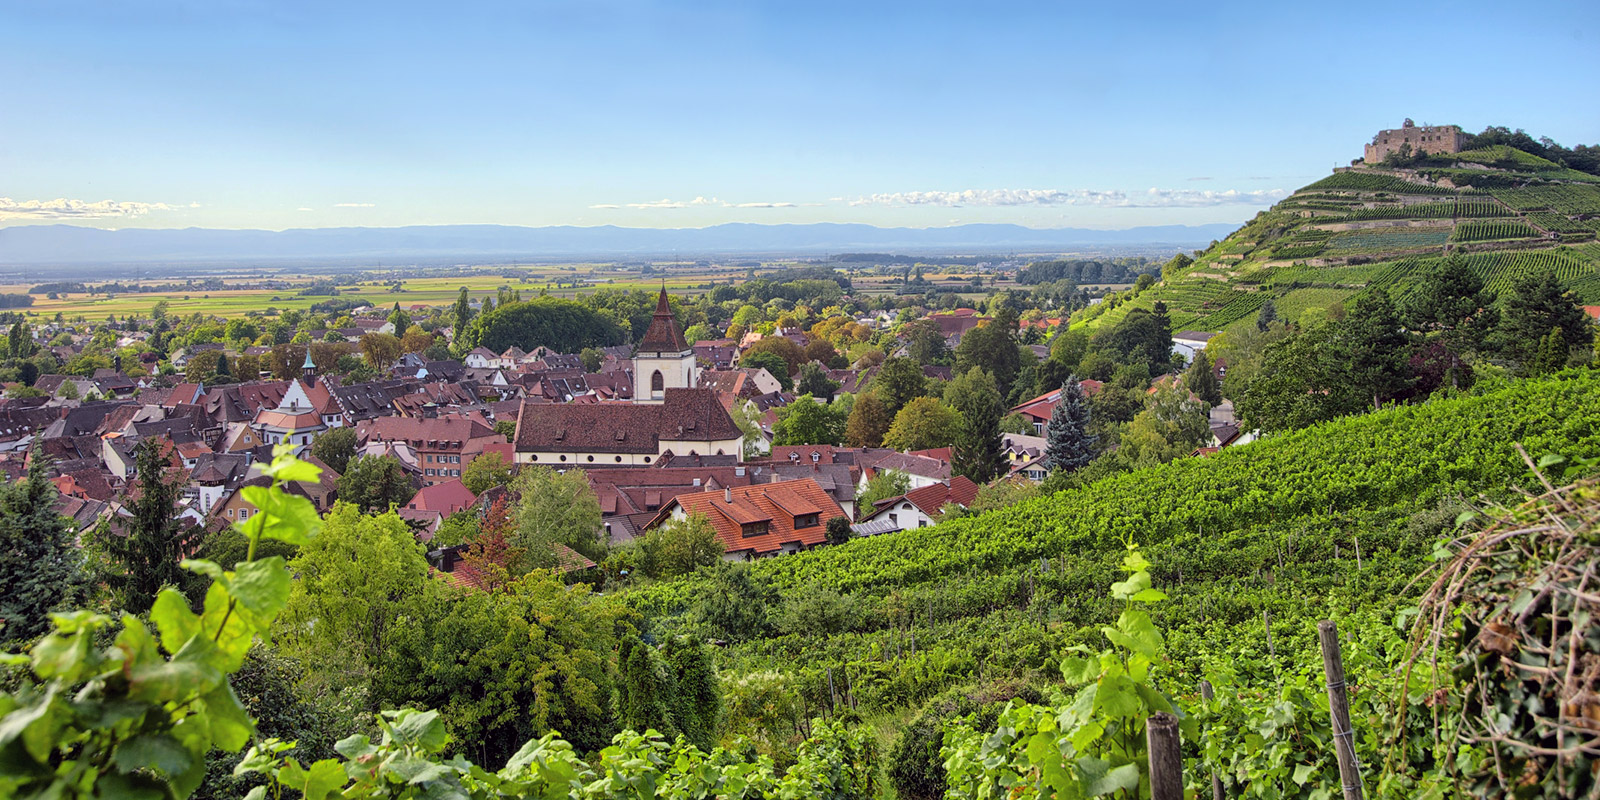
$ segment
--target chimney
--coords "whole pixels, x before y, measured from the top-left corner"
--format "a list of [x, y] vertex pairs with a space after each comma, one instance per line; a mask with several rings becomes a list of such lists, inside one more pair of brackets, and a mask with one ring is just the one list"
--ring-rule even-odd
[[726, 503], [731, 504], [733, 501], [733, 497], [731, 487], [724, 489], [724, 498]]

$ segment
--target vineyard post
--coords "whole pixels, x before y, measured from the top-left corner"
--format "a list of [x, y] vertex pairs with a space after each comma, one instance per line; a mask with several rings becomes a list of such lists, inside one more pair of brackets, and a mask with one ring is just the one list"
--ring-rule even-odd
[[829, 695], [829, 708], [830, 714], [835, 713], [835, 707], [837, 703], [833, 675], [831, 667], [827, 667], [826, 671]]
[[1267, 645], [1269, 649], [1269, 655], [1275, 658], [1275, 650], [1272, 638], [1271, 629], [1271, 623], [1270, 610], [1264, 610], [1263, 614], [1266, 636]]
[[1362, 800], [1363, 789], [1353, 741], [1354, 735], [1350, 722], [1346, 678], [1336, 622], [1325, 620], [1318, 623], [1317, 628], [1324, 664], [1331, 720], [1337, 755], [1341, 786], [1345, 800]]
[[1150, 781], [1151, 800], [1183, 800], [1182, 765], [1177, 717], [1167, 712], [1159, 712], [1150, 716], [1146, 725]]
[[[1224, 800], [1224, 790], [1218, 774], [1214, 770], [1210, 776], [1213, 800]], [[1203, 700], [1210, 702], [1214, 696], [1213, 686], [1209, 681], [1201, 680], [1199, 685]]]

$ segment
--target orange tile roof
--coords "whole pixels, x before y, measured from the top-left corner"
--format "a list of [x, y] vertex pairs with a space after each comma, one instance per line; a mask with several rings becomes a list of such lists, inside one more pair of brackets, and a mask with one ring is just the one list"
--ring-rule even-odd
[[[806, 478], [799, 480], [728, 488], [722, 491], [680, 494], [660, 510], [645, 528], [655, 528], [670, 519], [674, 510], [680, 509], [687, 515], [703, 514], [712, 525], [726, 552], [762, 555], [779, 552], [785, 544], [797, 544], [806, 549], [826, 542], [826, 525], [829, 518], [846, 516], [839, 506], [815, 480]], [[796, 517], [818, 514], [817, 524], [802, 528], [795, 528]], [[744, 526], [765, 523], [765, 532], [745, 535]]]

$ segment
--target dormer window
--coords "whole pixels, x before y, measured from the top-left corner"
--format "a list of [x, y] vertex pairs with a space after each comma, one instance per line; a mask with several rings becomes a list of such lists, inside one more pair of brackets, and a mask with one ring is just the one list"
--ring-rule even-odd
[[802, 529], [814, 527], [819, 524], [819, 514], [813, 514], [802, 515], [795, 517], [794, 527], [797, 529]]
[[741, 525], [741, 536], [748, 537], [768, 534], [769, 529], [769, 525], [767, 521], [760, 521]]

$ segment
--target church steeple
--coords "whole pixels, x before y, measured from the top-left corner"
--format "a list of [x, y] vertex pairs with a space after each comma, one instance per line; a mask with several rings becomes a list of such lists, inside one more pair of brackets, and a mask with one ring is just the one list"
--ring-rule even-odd
[[311, 356], [309, 346], [302, 366], [303, 377], [308, 385], [313, 385], [316, 377], [316, 368]]
[[691, 346], [687, 343], [680, 326], [671, 310], [668, 296], [663, 285], [649, 327], [637, 346], [634, 361], [634, 402], [647, 403], [663, 402], [665, 390], [673, 388], [692, 388], [697, 385], [699, 372]]

